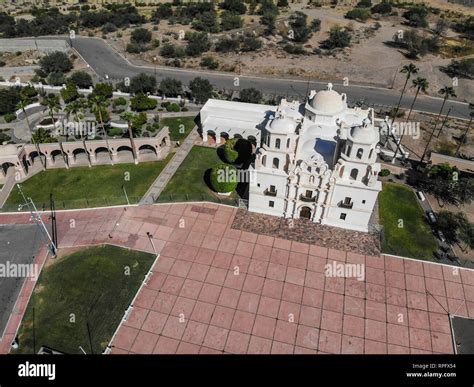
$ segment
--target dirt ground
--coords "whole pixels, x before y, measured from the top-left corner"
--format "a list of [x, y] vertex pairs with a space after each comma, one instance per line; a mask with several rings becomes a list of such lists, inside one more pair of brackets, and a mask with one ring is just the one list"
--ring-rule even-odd
[[[401, 23], [403, 19], [401, 16], [386, 17], [378, 20], [370, 19], [365, 23], [345, 19], [344, 15], [351, 7], [329, 7], [307, 8], [305, 2], [293, 3], [288, 11], [281, 14], [276, 26], [280, 30], [286, 29], [283, 20], [295, 11], [300, 10], [307, 14], [309, 23], [316, 17], [322, 21], [320, 31], [314, 34], [304, 46], [307, 51], [312, 52], [327, 38], [329, 29], [335, 25], [350, 27], [354, 31], [353, 44], [342, 53], [331, 56], [313, 54], [295, 56], [284, 52], [277, 44], [282, 37], [262, 38], [264, 46], [256, 52], [244, 53], [240, 54], [241, 72], [245, 74], [259, 74], [279, 76], [296, 76], [308, 79], [318, 79], [343, 80], [346, 76], [349, 81], [399, 89], [403, 88], [404, 78], [399, 72], [402, 66], [410, 62], [400, 50], [386, 45], [400, 29], [407, 29]], [[442, 86], [452, 84], [452, 79], [438, 68], [446, 65], [451, 61], [451, 57], [445, 53], [437, 55], [427, 55], [415, 62], [420, 70], [418, 75], [429, 79], [430, 83], [428, 94], [435, 95]], [[190, 26], [170, 25], [165, 21], [161, 21], [157, 31], [153, 31], [153, 38], [162, 41], [163, 37], [175, 44], [184, 46], [185, 42], [174, 39], [171, 33], [190, 30]], [[226, 54], [210, 52], [202, 56], [210, 56], [219, 60], [219, 71], [237, 71], [240, 55], [231, 53]], [[160, 65], [167, 65], [170, 61], [159, 56], [159, 47], [142, 54], [126, 54], [126, 56], [140, 63], [145, 62]], [[474, 80], [461, 79], [456, 90], [458, 99], [468, 101], [474, 94]], [[109, 38], [116, 34], [111, 34], [108, 39], [119, 51], [124, 52], [131, 32], [126, 30], [121, 38]], [[245, 31], [251, 31], [259, 28], [258, 16], [247, 16], [245, 18]], [[187, 58], [181, 60], [183, 67], [190, 68], [199, 68], [200, 58]], [[448, 30], [449, 44], [459, 39], [453, 31]], [[464, 7], [447, 3], [443, 5], [451, 9], [466, 9]], [[211, 40], [216, 40], [227, 33], [221, 33], [212, 35]], [[413, 89], [408, 89], [407, 94], [415, 93]], [[430, 22], [435, 23], [435, 18], [431, 16]], [[376, 22], [380, 23], [380, 28], [376, 29]], [[145, 26], [151, 30], [152, 24]]]
[[41, 56], [38, 50], [29, 50], [27, 51], [15, 53], [13, 52], [6, 52], [0, 53], [0, 60], [4, 62], [6, 67], [28, 66], [35, 65]]

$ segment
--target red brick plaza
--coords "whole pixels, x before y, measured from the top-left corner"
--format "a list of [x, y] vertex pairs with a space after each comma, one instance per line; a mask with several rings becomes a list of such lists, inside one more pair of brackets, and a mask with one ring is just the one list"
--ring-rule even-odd
[[[107, 243], [153, 252], [147, 232], [152, 235], [154, 245], [160, 256], [147, 283], [139, 293], [128, 318], [120, 327], [112, 343], [112, 354], [137, 353], [355, 353], [361, 354], [410, 353], [454, 353], [448, 313], [474, 318], [474, 271], [437, 264], [381, 255], [364, 255], [242, 231], [231, 228], [237, 209], [214, 204], [204, 203], [111, 208], [60, 212], [57, 216], [60, 247], [84, 246]], [[362, 282], [354, 278], [328, 277], [324, 274], [325, 264], [340, 263], [365, 264], [365, 278]], [[29, 215], [0, 214], [0, 223], [29, 223]], [[9, 333], [0, 344], [0, 350], [5, 353], [21, 318], [10, 320]], [[24, 293], [17, 309], [21, 315], [28, 298]]]

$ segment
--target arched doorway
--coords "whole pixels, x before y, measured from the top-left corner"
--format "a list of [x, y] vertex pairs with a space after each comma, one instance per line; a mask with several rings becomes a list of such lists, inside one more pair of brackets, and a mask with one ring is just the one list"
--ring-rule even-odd
[[311, 208], [307, 207], [308, 206], [304, 206], [300, 208], [300, 218], [309, 219], [311, 219]]

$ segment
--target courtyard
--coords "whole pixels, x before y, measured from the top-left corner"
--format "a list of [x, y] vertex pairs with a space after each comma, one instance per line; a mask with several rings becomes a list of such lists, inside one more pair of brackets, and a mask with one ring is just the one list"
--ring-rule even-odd
[[[112, 343], [111, 354], [130, 353], [242, 353], [403, 354], [454, 353], [448, 313], [474, 318], [474, 271], [467, 269], [380, 254], [362, 254], [349, 250], [324, 247], [317, 243], [306, 243], [235, 229], [233, 225], [238, 209], [213, 203], [192, 204], [181, 203], [134, 207], [58, 212], [59, 245], [63, 248], [111, 243], [124, 247], [152, 252], [154, 247], [160, 256], [147, 283], [138, 294], [130, 314], [119, 330]], [[366, 266], [364, 279], [325, 276], [325, 267], [329, 264], [357, 264]], [[0, 214], [0, 222], [29, 223], [29, 216], [25, 214]], [[72, 218], [76, 221], [76, 228], [68, 227]], [[151, 234], [153, 246], [146, 234]]]

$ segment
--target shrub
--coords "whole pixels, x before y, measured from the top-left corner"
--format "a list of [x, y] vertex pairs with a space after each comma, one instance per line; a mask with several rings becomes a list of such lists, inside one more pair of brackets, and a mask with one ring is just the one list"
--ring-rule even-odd
[[7, 113], [3, 116], [4, 118], [4, 120], [8, 123], [9, 123], [16, 119], [16, 115], [13, 113]]
[[283, 50], [288, 53], [290, 54], [297, 55], [302, 55], [306, 53], [306, 52], [302, 45], [297, 45], [289, 43], [288, 43], [283, 46]]
[[363, 22], [370, 18], [371, 15], [369, 10], [364, 8], [355, 8], [347, 12], [345, 16], [347, 19], [358, 20]]
[[145, 44], [150, 42], [152, 37], [152, 36], [151, 32], [144, 28], [138, 28], [134, 30], [133, 30], [130, 38], [131, 42], [139, 44]]
[[148, 96], [142, 93], [139, 93], [131, 99], [130, 102], [131, 109], [135, 111], [141, 111], [150, 110], [156, 108], [158, 102], [154, 99], [149, 98]]
[[166, 105], [166, 110], [169, 112], [179, 112], [180, 110], [180, 109], [179, 105], [175, 103], [172, 103], [167, 106]]
[[119, 97], [113, 100], [113, 106], [125, 106], [127, 103], [126, 99], [123, 97]]
[[210, 180], [211, 186], [216, 192], [221, 193], [227, 193], [231, 192], [235, 190], [237, 186], [237, 169], [231, 165], [223, 164], [219, 164], [212, 168], [210, 176]]
[[244, 36], [241, 40], [242, 48], [241, 46], [241, 51], [246, 52], [255, 51], [261, 48], [262, 46], [262, 41], [259, 39], [251, 35], [247, 36]]
[[226, 159], [229, 163], [234, 163], [238, 158], [239, 154], [235, 149], [238, 140], [237, 138], [234, 138], [227, 140], [224, 146], [224, 155]]
[[313, 19], [310, 25], [310, 28], [312, 32], [316, 32], [320, 31], [321, 24], [321, 20], [316, 18], [314, 19]]
[[211, 57], [205, 57], [201, 60], [200, 64], [202, 67], [206, 67], [210, 69], [217, 69], [219, 65], [218, 61], [215, 60]]
[[379, 176], [384, 177], [385, 177], [391, 174], [390, 170], [386, 169], [382, 169], [379, 173]]
[[392, 12], [392, 8], [391, 4], [386, 2], [382, 2], [373, 6], [371, 9], [372, 13], [375, 13], [385, 15], [389, 14]]
[[237, 52], [239, 48], [240, 44], [239, 40], [231, 38], [224, 38], [220, 40], [216, 43], [216, 48], [215, 48], [217, 52], [225, 52], [223, 53], [230, 52]]
[[161, 93], [163, 95], [171, 97], [175, 97], [181, 94], [182, 92], [182, 82], [176, 79], [170, 78], [164, 78], [160, 83], [159, 90]]
[[253, 103], [257, 104], [261, 102], [262, 98], [262, 93], [258, 90], [254, 88], [245, 88], [247, 89], [243, 89], [240, 93], [240, 100], [243, 102]]
[[329, 38], [323, 42], [322, 47], [327, 49], [344, 48], [349, 46], [351, 41], [351, 36], [348, 30], [340, 26], [335, 26], [330, 29]]
[[77, 87], [82, 88], [88, 88], [93, 85], [92, 78], [89, 74], [84, 71], [76, 71], [78, 72], [74, 72], [69, 78], [69, 82], [76, 84]]
[[232, 13], [228, 11], [226, 11], [222, 14], [221, 19], [221, 29], [224, 31], [235, 29], [242, 27], [243, 23], [243, 18], [238, 15]]

